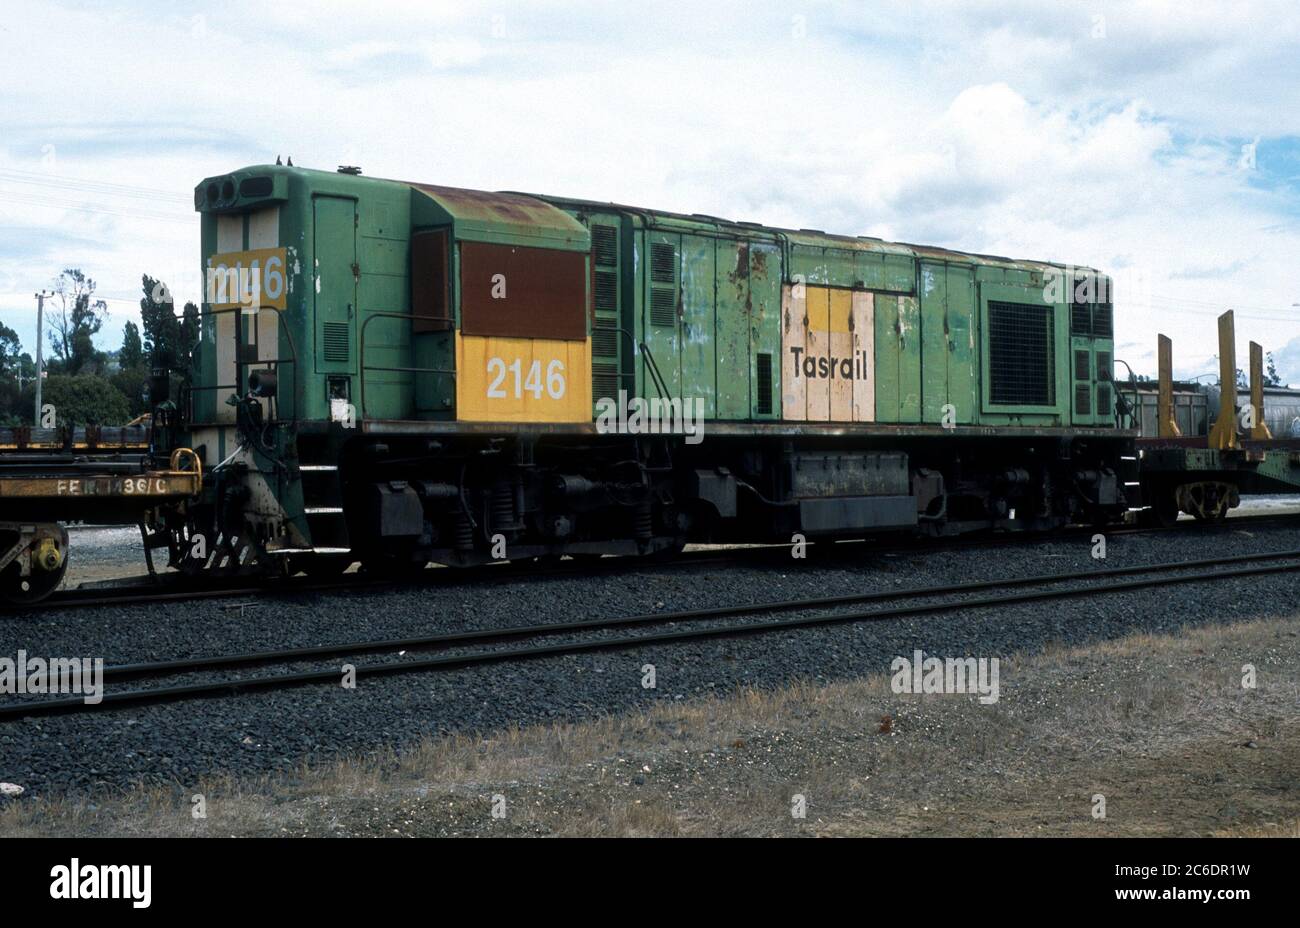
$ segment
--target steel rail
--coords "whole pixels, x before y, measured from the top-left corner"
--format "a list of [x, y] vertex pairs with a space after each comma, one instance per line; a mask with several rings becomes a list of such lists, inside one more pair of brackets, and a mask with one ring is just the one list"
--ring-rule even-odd
[[[218, 668], [220, 661], [247, 660], [283, 662], [328, 654], [357, 653], [419, 642], [449, 644], [643, 624], [672, 622], [782, 609], [797, 609], [918, 595], [935, 596], [980, 589], [1054, 583], [1080, 579], [1095, 580], [1142, 573], [1158, 575], [1109, 584], [1010, 593], [945, 602], [917, 604], [861, 612], [831, 613], [758, 622], [744, 622], [636, 635], [456, 654], [406, 661], [355, 666], [356, 678], [439, 670], [686, 641], [736, 637], [792, 629], [942, 614], [965, 610], [1106, 595], [1156, 587], [1234, 579], [1300, 571], [1300, 550], [1152, 565], [1135, 565], [1079, 574], [1038, 576], [997, 581], [976, 581], [937, 590], [882, 591], [844, 596], [552, 624], [381, 642], [352, 643], [340, 651], [338, 646], [137, 665], [119, 665], [111, 669], [119, 678], [151, 672], [191, 672]], [[340, 669], [265, 675], [229, 680], [140, 689], [104, 694], [101, 701], [91, 706], [79, 697], [0, 705], [0, 721], [38, 715], [85, 713], [103, 709], [340, 681]], [[1231, 570], [1163, 576], [1167, 572], [1275, 559], [1289, 562]]]
[[394, 639], [361, 641], [259, 652], [105, 666], [103, 681], [165, 675], [171, 673], [221, 669], [379, 651], [426, 649], [472, 643], [490, 643], [537, 635], [682, 622], [741, 615], [876, 602], [948, 596], [993, 589], [1010, 589], [1066, 582], [1102, 580], [1117, 577], [1296, 558], [1300, 561], [1300, 549], [1179, 562], [1124, 566], [1097, 570], [967, 582], [936, 588], [916, 587], [792, 600], [783, 600], [698, 609], [487, 629], [480, 629]]
[[[352, 590], [365, 590], [475, 581], [480, 578], [499, 579], [505, 575], [524, 579], [597, 575], [608, 572], [733, 564], [790, 550], [790, 543], [739, 546], [722, 552], [715, 549], [688, 551], [670, 560], [653, 561], [636, 555], [613, 555], [592, 563], [564, 562], [544, 568], [532, 562], [493, 563], [426, 571], [403, 578], [356, 576], [346, 580], [300, 581], [294, 578], [268, 578], [249, 586], [247, 577], [236, 577], [243, 585], [232, 587], [201, 586], [176, 589], [147, 585], [66, 590], [39, 602], [20, 606], [0, 607], [0, 618], [7, 612], [32, 612], [116, 605], [133, 605], [265, 595], [291, 595]], [[1233, 531], [1248, 525], [1258, 526], [1300, 524], [1296, 516], [1264, 514], [1237, 517], [1209, 525], [1187, 521], [1173, 526], [1116, 526], [1104, 529], [1074, 527], [1051, 534], [1012, 533], [975, 537], [895, 539], [901, 543], [887, 550], [873, 549], [872, 554], [908, 553], [1010, 547], [1088, 537], [1099, 532], [1109, 537], [1177, 532]], [[827, 551], [833, 558], [859, 552], [864, 541], [856, 539], [850, 542], [810, 547], [809, 563], [818, 563]], [[491, 569], [500, 573], [484, 574]]]

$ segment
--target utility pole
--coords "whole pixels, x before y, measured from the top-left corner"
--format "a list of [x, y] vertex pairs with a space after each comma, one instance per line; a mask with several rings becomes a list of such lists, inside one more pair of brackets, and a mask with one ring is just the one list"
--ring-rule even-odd
[[52, 292], [42, 291], [35, 294], [38, 304], [35, 362], [35, 392], [34, 415], [34, 427], [40, 427], [42, 406], [43, 368], [42, 361], [43, 325], [43, 307], [44, 301], [47, 297], [54, 296]]

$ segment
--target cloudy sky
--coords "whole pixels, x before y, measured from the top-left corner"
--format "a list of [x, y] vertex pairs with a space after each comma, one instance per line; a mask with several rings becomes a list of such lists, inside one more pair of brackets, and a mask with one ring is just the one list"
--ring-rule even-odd
[[1283, 377], [1300, 384], [1300, 9], [1292, 3], [1058, 2], [865, 3], [597, 2], [227, 2], [211, 9], [178, 1], [124, 5], [7, 1], [0, 31], [0, 318], [32, 344], [36, 291], [69, 265], [94, 276], [112, 311], [100, 347], [116, 348], [124, 321], [136, 318], [141, 272], [167, 280], [178, 299], [198, 298], [198, 241], [191, 189], [205, 176], [290, 154], [302, 166], [360, 165], [369, 174], [488, 189], [532, 190], [1100, 267], [1117, 278], [1117, 355], [1150, 372], [1156, 331], [1172, 335], [1180, 375], [1210, 372], [1217, 312], [1235, 308], [1242, 356], [1251, 337], [1275, 352]]

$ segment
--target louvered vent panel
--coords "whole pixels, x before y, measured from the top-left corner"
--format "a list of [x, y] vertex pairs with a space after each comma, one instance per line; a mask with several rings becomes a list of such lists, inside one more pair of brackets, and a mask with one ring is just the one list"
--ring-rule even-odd
[[651, 243], [651, 281], [657, 283], [676, 283], [676, 256], [674, 246], [669, 243]]
[[1099, 384], [1097, 388], [1097, 415], [1103, 417], [1109, 417], [1113, 415], [1112, 404], [1112, 391], [1109, 384]]
[[770, 415], [773, 410], [773, 382], [772, 355], [768, 353], [756, 353], [756, 385], [757, 389], [756, 408], [756, 413], [760, 415]]
[[1100, 338], [1111, 338], [1113, 334], [1113, 305], [1109, 303], [1099, 303], [1094, 307], [1093, 330], [1093, 335]]
[[1055, 356], [1054, 315], [1050, 306], [1004, 302], [990, 302], [988, 306], [990, 357], [990, 394], [992, 404], [1018, 406], [1055, 406]]
[[1076, 380], [1082, 381], [1086, 381], [1090, 379], [1089, 353], [1085, 350], [1078, 350], [1074, 352], [1075, 366], [1074, 376]]
[[617, 273], [610, 271], [598, 271], [595, 275], [595, 310], [613, 312], [617, 310]]
[[1087, 336], [1092, 334], [1092, 319], [1091, 308], [1088, 303], [1073, 302], [1071, 309], [1071, 334]]
[[592, 245], [596, 266], [611, 267], [617, 266], [617, 231], [615, 227], [606, 225], [593, 225], [591, 229]]
[[1111, 356], [1110, 352], [1098, 352], [1096, 356], [1097, 375], [1097, 379], [1104, 382], [1112, 380], [1112, 373]]
[[616, 357], [618, 352], [618, 331], [614, 320], [601, 318], [598, 317], [595, 322], [592, 335], [592, 351], [594, 355], [604, 357]]
[[326, 322], [323, 327], [324, 360], [328, 362], [341, 363], [347, 363], [350, 359], [350, 327], [348, 323]]
[[1075, 393], [1074, 414], [1080, 416], [1087, 416], [1091, 414], [1091, 390], [1089, 384], [1078, 384], [1075, 389]]
[[619, 379], [617, 367], [612, 364], [599, 364], [593, 364], [592, 383], [593, 399], [597, 401], [603, 398], [617, 399], [619, 387]]
[[674, 326], [676, 322], [676, 294], [674, 290], [663, 288], [652, 288], [651, 295], [651, 324], [659, 326]]

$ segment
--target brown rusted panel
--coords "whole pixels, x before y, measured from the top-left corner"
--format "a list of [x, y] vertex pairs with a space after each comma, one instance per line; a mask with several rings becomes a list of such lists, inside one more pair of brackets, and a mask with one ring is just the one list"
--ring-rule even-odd
[[465, 335], [504, 336], [574, 340], [584, 340], [587, 336], [587, 253], [474, 242], [461, 242], [461, 328]]
[[414, 332], [444, 331], [451, 328], [453, 320], [450, 303], [450, 280], [448, 272], [449, 234], [446, 229], [415, 233], [412, 237], [411, 302]]
[[541, 223], [550, 219], [553, 207], [541, 200], [527, 195], [484, 191], [427, 184], [411, 183], [413, 187], [432, 195], [459, 219], [470, 220], [485, 220], [528, 225]]

